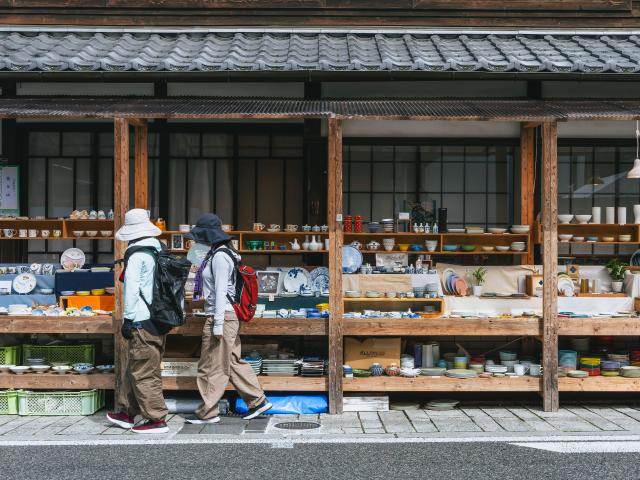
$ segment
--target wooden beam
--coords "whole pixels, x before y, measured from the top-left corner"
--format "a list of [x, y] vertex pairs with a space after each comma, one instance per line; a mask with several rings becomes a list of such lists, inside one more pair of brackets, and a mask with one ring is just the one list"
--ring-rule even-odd
[[[521, 124], [520, 149], [520, 159], [521, 165], [520, 174], [521, 196], [520, 204], [521, 208], [520, 223], [524, 225], [530, 225], [533, 227], [535, 220], [535, 211], [534, 211], [535, 197], [535, 129], [524, 124]], [[534, 264], [534, 250], [531, 244], [527, 250], [527, 254], [521, 257], [521, 262], [528, 265]]]
[[342, 213], [342, 121], [334, 118], [328, 118], [328, 165], [327, 169], [328, 183], [328, 207], [329, 245], [330, 313], [328, 342], [329, 354], [329, 403], [330, 413], [342, 413], [342, 404], [343, 392], [342, 388], [343, 340], [342, 324], [343, 320], [342, 281], [342, 253], [343, 235], [341, 225], [337, 220], [337, 215]]
[[345, 379], [344, 390], [350, 392], [521, 392], [525, 391], [536, 392], [540, 390], [540, 378], [527, 376], [516, 377], [455, 379], [446, 377], [431, 377], [421, 376], [413, 378], [378, 376], [377, 377]]
[[[114, 233], [123, 225], [125, 213], [129, 208], [129, 122], [123, 118], [115, 118], [114, 123], [114, 227]], [[122, 323], [124, 307], [123, 302], [124, 291], [123, 284], [119, 280], [121, 268], [117, 265], [114, 269], [115, 281], [115, 305], [113, 317], [114, 347], [115, 382], [116, 398], [125, 376], [128, 360], [127, 345], [120, 333], [120, 328]], [[126, 243], [114, 239], [114, 259], [123, 259]]]
[[134, 131], [135, 137], [134, 152], [134, 207], [148, 210], [148, 128], [145, 120], [141, 120], [135, 127]]
[[557, 123], [543, 123], [542, 130], [542, 222], [543, 274], [543, 367], [544, 371], [543, 386], [543, 407], [545, 411], [557, 411], [559, 407], [558, 378], [558, 348], [557, 265], [558, 248], [557, 229], [557, 197], [558, 193], [557, 174]]

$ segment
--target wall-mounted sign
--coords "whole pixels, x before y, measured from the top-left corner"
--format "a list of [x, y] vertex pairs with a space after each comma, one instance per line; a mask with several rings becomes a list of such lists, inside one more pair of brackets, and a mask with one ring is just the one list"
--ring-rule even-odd
[[19, 207], [19, 166], [15, 165], [0, 165], [0, 215], [9, 215], [16, 216], [20, 214]]

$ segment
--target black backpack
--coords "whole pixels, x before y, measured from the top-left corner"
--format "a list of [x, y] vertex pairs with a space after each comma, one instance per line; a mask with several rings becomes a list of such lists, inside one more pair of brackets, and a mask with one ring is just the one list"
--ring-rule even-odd
[[[149, 254], [154, 258], [156, 265], [154, 276], [152, 302], [149, 304], [140, 291], [140, 296], [150, 311], [150, 318], [154, 321], [172, 327], [184, 325], [186, 319], [184, 311], [185, 285], [192, 264], [185, 258], [180, 258], [172, 254], [163, 246], [161, 252], [150, 246], [133, 246], [126, 250], [124, 259], [125, 269], [131, 255], [137, 252], [144, 252]], [[120, 279], [124, 280], [124, 269]]]

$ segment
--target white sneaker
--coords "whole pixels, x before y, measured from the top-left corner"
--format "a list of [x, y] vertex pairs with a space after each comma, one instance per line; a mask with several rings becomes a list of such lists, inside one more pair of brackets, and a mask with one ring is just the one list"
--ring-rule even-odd
[[250, 409], [246, 416], [243, 417], [244, 420], [249, 420], [254, 418], [258, 416], [272, 408], [272, 404], [266, 400], [261, 403], [261, 404], [257, 406], [252, 409]]
[[220, 418], [221, 417], [218, 416], [207, 419], [200, 419], [199, 417], [195, 417], [185, 418], [185, 421], [190, 424], [215, 424], [220, 422]]

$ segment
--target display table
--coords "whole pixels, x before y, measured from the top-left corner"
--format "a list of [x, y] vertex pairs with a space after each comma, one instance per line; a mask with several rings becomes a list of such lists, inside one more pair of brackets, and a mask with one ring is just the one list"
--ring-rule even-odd
[[[15, 292], [9, 295], [0, 295], [0, 307], [7, 307], [13, 304], [18, 304], [31, 306], [34, 305], [53, 305], [57, 303], [56, 296], [52, 294], [48, 295], [38, 294], [39, 289], [44, 288], [53, 289], [55, 278], [53, 275], [36, 275], [36, 288], [32, 294], [16, 294]], [[0, 276], [0, 281], [12, 281], [18, 274], [4, 274]]]
[[63, 291], [76, 291], [80, 290], [89, 291], [93, 289], [99, 289], [114, 286], [114, 272], [101, 272], [79, 271], [71, 272], [61, 271], [57, 271], [55, 275], [55, 290], [58, 295]]

